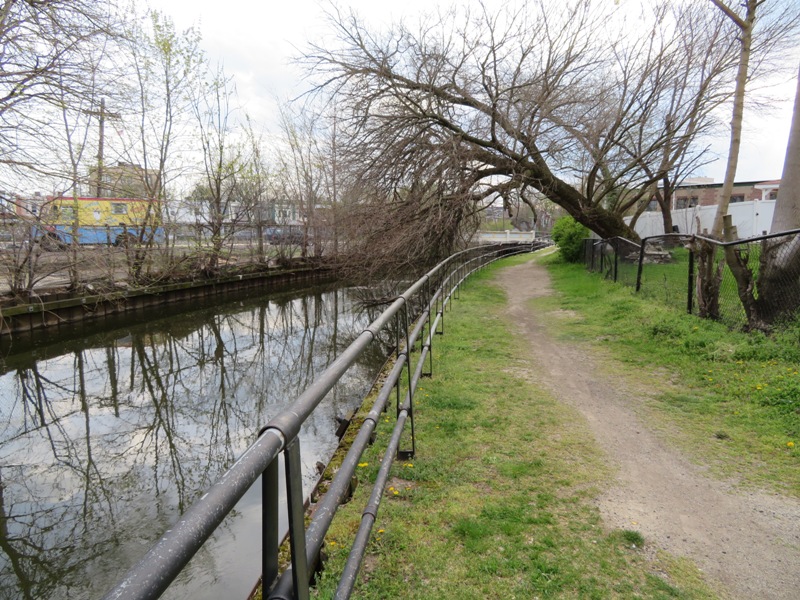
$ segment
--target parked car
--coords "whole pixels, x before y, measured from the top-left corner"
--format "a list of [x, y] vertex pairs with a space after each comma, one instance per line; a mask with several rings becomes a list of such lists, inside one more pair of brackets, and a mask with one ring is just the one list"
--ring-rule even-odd
[[283, 227], [269, 227], [265, 229], [265, 238], [269, 243], [276, 244], [299, 244], [303, 242], [303, 232], [300, 227], [292, 226], [285, 226]]

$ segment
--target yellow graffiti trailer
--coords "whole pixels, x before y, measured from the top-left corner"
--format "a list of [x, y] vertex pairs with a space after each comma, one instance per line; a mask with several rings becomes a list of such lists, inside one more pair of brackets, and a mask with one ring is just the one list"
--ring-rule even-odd
[[57, 197], [49, 200], [42, 208], [36, 238], [45, 238], [57, 244], [70, 245], [75, 237], [78, 244], [101, 244], [122, 245], [132, 243], [139, 239], [152, 240], [157, 243], [162, 243], [165, 236], [161, 218], [160, 205], [156, 202], [144, 199], [79, 197], [75, 198]]

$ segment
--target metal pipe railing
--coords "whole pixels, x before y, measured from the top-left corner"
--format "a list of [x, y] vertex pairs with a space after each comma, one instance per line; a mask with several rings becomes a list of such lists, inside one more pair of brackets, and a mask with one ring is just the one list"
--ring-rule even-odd
[[[531, 244], [482, 246], [457, 253], [438, 264], [396, 298], [298, 398], [269, 422], [253, 445], [249, 447], [205, 494], [200, 497], [105, 597], [109, 599], [135, 599], [156, 598], [161, 595], [246, 492], [263, 474], [264, 498], [263, 584], [265, 592], [272, 588], [272, 598], [308, 598], [308, 580], [317, 564], [324, 537], [338, 507], [349, 492], [350, 481], [362, 453], [370, 441], [380, 415], [385, 409], [393, 389], [400, 389], [399, 381], [404, 369], [409, 375], [407, 398], [398, 409], [396, 442], [384, 459], [390, 465], [397, 451], [403, 427], [410, 418], [412, 425], [412, 454], [414, 450], [413, 427], [413, 395], [422, 372], [425, 359], [431, 352], [432, 338], [447, 306], [469, 274], [503, 256], [549, 245], [548, 240], [537, 240]], [[306, 531], [303, 524], [303, 504], [298, 436], [302, 425], [336, 383], [380, 332], [401, 317], [405, 319], [406, 344], [401, 351], [399, 343], [396, 362], [370, 411], [328, 492], [318, 506], [314, 518]], [[282, 450], [286, 456], [285, 462], [292, 556], [292, 566], [278, 579], [277, 482], [277, 458]], [[428, 295], [421, 315], [417, 316], [414, 330], [409, 330], [409, 309], [413, 298], [421, 293]], [[411, 371], [411, 350], [427, 325], [427, 332], [413, 375]], [[432, 293], [429, 288], [436, 281], [437, 289]], [[356, 544], [361, 549], [362, 541], [358, 537]], [[370, 514], [378, 512], [376, 503]]]
[[[437, 323], [441, 316], [441, 311], [432, 323], [418, 360], [414, 375], [404, 403], [400, 410], [390, 441], [385, 452], [367, 505], [362, 513], [362, 519], [334, 596], [335, 600], [347, 600], [352, 593], [374, 523], [377, 519], [377, 515], [389, 476], [391, 467], [398, 452], [399, 444], [406, 422], [410, 415], [413, 428], [413, 397], [420, 379], [422, 377], [426, 354], [430, 353], [432, 340]], [[461, 276], [454, 288], [458, 287], [469, 275], [493, 261], [484, 262], [480, 260], [477, 266]], [[436, 297], [432, 297], [426, 311], [429, 315], [436, 301]], [[437, 291], [437, 296], [444, 288], [444, 284]]]

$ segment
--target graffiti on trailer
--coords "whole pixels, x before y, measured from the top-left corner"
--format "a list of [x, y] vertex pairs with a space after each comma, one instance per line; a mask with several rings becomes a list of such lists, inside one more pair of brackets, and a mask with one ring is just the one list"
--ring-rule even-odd
[[41, 213], [41, 225], [37, 226], [36, 238], [45, 238], [52, 242], [63, 244], [71, 244], [74, 238], [78, 244], [103, 244], [124, 245], [140, 239], [151, 240], [161, 244], [164, 240], [164, 234], [159, 203], [145, 199], [80, 197], [75, 198], [57, 197], [47, 202]]

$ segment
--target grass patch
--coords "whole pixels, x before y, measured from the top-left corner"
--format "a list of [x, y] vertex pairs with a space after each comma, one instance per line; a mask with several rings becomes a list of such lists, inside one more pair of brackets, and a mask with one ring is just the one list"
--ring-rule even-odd
[[640, 548], [644, 546], [645, 540], [641, 533], [633, 530], [622, 530], [620, 534], [621, 537], [625, 543], [625, 544]]
[[[631, 547], [624, 532], [606, 530], [592, 500], [611, 475], [580, 416], [523, 377], [530, 364], [526, 358], [525, 341], [516, 337], [504, 315], [505, 297], [490, 281], [493, 266], [470, 281], [445, 319], [445, 335], [434, 340], [434, 378], [423, 381], [415, 404], [416, 456], [412, 461], [396, 461], [353, 596], [380, 599], [396, 597], [425, 599], [636, 598], [714, 598], [692, 566], [663, 557], [651, 557]], [[313, 593], [315, 599], [332, 597], [371, 488], [371, 482], [395, 419], [380, 422], [377, 443], [362, 458], [366, 466], [357, 472], [362, 480], [352, 502], [342, 507], [326, 539], [327, 565]], [[508, 265], [527, 259], [511, 258], [501, 264]]]
[[658, 419], [666, 416], [675, 424], [676, 440], [699, 461], [710, 466], [718, 475], [731, 478], [746, 486], [765, 488], [800, 497], [800, 451], [796, 445], [800, 434], [800, 322], [791, 323], [773, 336], [732, 331], [720, 323], [703, 320], [636, 295], [632, 289], [605, 281], [582, 268], [549, 258], [547, 263], [557, 295], [536, 301], [538, 310], [570, 310], [574, 318], [547, 320], [553, 332], [562, 338], [594, 345], [597, 352], [604, 355], [603, 369], [612, 376], [638, 381]]

